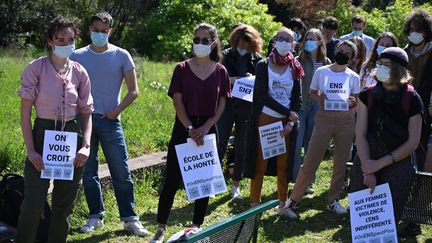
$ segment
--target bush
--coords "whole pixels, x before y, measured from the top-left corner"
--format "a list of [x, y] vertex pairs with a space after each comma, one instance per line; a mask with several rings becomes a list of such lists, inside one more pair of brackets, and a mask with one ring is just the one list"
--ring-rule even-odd
[[282, 25], [273, 21], [273, 16], [266, 14], [267, 6], [259, 3], [255, 0], [240, 0], [236, 1], [226, 0], [162, 0], [158, 9], [151, 14], [143, 23], [138, 23], [136, 27], [128, 31], [135, 34], [126, 36], [126, 43], [131, 46], [137, 48], [138, 52], [143, 53], [153, 58], [160, 59], [165, 58], [179, 60], [192, 54], [192, 44], [193, 30], [199, 23], [206, 22], [216, 26], [218, 30], [222, 42], [222, 46], [228, 44], [228, 38], [230, 27], [237, 22], [241, 22], [249, 24], [255, 27], [260, 32], [265, 44], [271, 38]]

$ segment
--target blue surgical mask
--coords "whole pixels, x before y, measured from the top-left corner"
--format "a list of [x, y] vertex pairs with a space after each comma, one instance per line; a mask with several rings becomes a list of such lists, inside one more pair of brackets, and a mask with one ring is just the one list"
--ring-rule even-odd
[[305, 51], [306, 51], [310, 53], [312, 52], [318, 48], [318, 44], [317, 41], [311, 40], [307, 40], [305, 43], [304, 47]]
[[378, 56], [387, 48], [381, 45], [379, 45], [376, 49], [376, 51], [378, 55]]
[[361, 37], [363, 33], [363, 31], [355, 30], [352, 32], [353, 36]]
[[60, 46], [55, 45], [54, 48], [53, 53], [58, 57], [61, 59], [64, 59], [70, 57], [75, 50], [75, 44], [70, 44], [72, 45]]
[[93, 44], [97, 47], [103, 47], [108, 42], [109, 34], [104, 33], [94, 32], [92, 30], [91, 35], [91, 39]]
[[300, 40], [302, 36], [302, 34], [297, 34], [295, 31], [294, 34], [294, 41], [296, 42], [300, 41]]

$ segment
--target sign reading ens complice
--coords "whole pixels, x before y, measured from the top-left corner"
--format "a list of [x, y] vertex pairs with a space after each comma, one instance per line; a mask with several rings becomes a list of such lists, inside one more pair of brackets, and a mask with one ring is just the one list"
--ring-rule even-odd
[[186, 143], [177, 145], [175, 147], [181, 172], [187, 195], [188, 200], [190, 201], [225, 192], [227, 190], [217, 151], [215, 134], [209, 134], [204, 137], [204, 145], [199, 146], [190, 138], [188, 138]]
[[49, 179], [68, 180], [72, 180], [73, 178], [74, 167], [73, 163], [75, 159], [76, 155], [77, 137], [77, 133], [72, 132], [54, 131], [50, 130], [46, 130], [44, 138], [43, 157], [44, 169], [41, 174], [41, 178]]

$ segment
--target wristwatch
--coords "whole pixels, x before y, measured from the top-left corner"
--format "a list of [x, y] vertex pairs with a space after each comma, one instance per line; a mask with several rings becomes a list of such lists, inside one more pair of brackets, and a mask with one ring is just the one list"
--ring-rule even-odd
[[187, 128], [189, 130], [193, 129], [193, 128], [192, 124], [189, 124]]
[[85, 148], [88, 149], [90, 146], [91, 145], [87, 144], [82, 146]]
[[289, 121], [288, 124], [292, 127], [294, 127], [295, 123], [294, 121]]

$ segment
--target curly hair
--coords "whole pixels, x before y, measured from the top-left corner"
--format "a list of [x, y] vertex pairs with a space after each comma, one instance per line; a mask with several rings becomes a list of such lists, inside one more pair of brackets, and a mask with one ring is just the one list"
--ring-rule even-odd
[[50, 41], [53, 40], [53, 37], [62, 30], [69, 28], [71, 28], [76, 36], [77, 36], [81, 33], [80, 32], [75, 22], [63, 16], [59, 16], [55, 18], [50, 22], [45, 36], [49, 42]]
[[232, 31], [229, 37], [230, 43], [231, 46], [235, 48], [237, 47], [240, 40], [245, 41], [243, 42], [249, 43], [250, 51], [253, 53], [260, 53], [262, 49], [263, 43], [260, 34], [255, 28], [251, 26], [246, 24], [242, 24], [236, 28]]
[[411, 23], [416, 27], [423, 31], [424, 33], [424, 37], [426, 42], [429, 42], [432, 38], [432, 15], [424, 9], [419, 8], [414, 10], [413, 10], [409, 16], [407, 18], [404, 25], [403, 32], [407, 37], [410, 33], [410, 29]]

